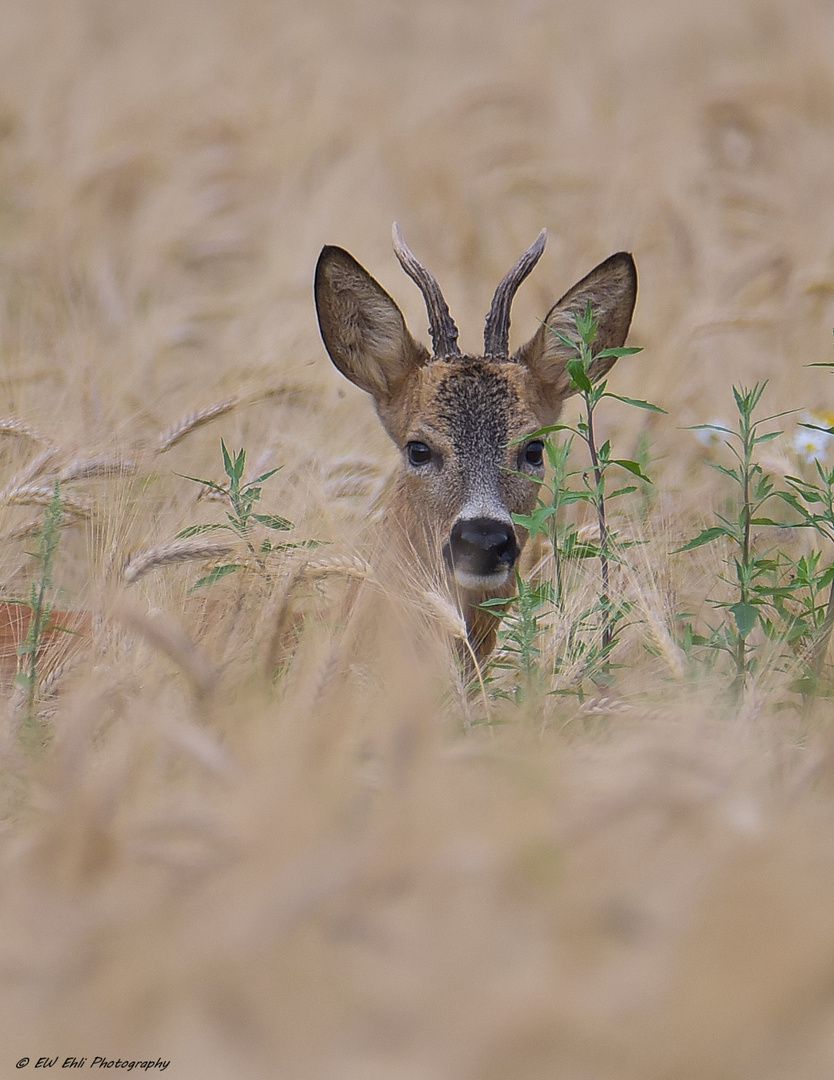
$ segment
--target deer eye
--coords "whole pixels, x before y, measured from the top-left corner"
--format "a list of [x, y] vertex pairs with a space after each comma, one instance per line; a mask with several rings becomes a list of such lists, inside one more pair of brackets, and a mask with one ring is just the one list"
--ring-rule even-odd
[[426, 466], [432, 460], [432, 451], [425, 443], [417, 441], [412, 441], [406, 444], [406, 451], [409, 464], [416, 467]]
[[539, 468], [543, 466], [543, 455], [544, 445], [541, 440], [536, 439], [528, 443], [524, 449], [523, 454], [523, 459], [526, 464], [535, 468]]

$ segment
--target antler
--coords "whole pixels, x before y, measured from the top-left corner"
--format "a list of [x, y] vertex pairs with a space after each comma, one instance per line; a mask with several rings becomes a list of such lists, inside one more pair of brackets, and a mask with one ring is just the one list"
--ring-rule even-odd
[[484, 335], [485, 355], [505, 359], [508, 355], [510, 308], [516, 292], [520, 285], [533, 269], [543, 253], [547, 237], [547, 230], [543, 229], [535, 241], [500, 282], [496, 290], [486, 319]]
[[418, 286], [425, 300], [429, 321], [429, 328], [435, 356], [441, 358], [461, 356], [457, 342], [458, 332], [436, 279], [415, 257], [405, 242], [398, 224], [394, 222], [392, 229], [392, 237], [395, 254], [404, 270]]

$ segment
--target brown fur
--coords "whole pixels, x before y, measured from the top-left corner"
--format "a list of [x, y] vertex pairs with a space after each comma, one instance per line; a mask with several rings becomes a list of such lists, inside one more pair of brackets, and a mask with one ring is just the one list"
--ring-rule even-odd
[[[591, 304], [599, 321], [595, 351], [622, 346], [628, 332], [636, 297], [636, 271], [632, 257], [624, 252], [612, 256], [575, 285], [548, 313], [538, 331], [512, 357], [472, 356], [434, 357], [410, 335], [397, 304], [352, 256], [341, 248], [324, 247], [316, 269], [315, 297], [322, 338], [334, 364], [346, 377], [373, 396], [383, 426], [404, 455], [387, 506], [391, 529], [428, 567], [443, 570], [452, 527], [463, 516], [509, 521], [511, 514], [529, 514], [534, 507], [543, 470], [526, 462], [524, 437], [557, 420], [563, 400], [572, 393], [564, 363], [572, 354], [552, 331], [575, 335], [573, 314]], [[508, 594], [513, 588], [504, 575], [493, 587], [487, 582], [468, 587], [449, 572], [445, 577], [466, 621], [470, 643], [479, 660], [486, 658], [495, 646], [497, 619], [476, 607], [486, 599]], [[415, 441], [432, 448], [432, 463], [419, 467], [410, 466], [406, 447]], [[615, 361], [607, 357], [592, 366], [592, 377], [602, 376]], [[514, 527], [519, 552], [528, 537], [522, 528]]]

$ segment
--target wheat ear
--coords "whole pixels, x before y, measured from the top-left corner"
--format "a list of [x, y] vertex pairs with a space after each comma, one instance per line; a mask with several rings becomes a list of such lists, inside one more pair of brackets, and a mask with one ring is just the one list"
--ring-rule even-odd
[[234, 409], [242, 401], [238, 395], [234, 395], [224, 400], [191, 412], [159, 436], [155, 448], [157, 454], [165, 453], [194, 431], [206, 424]]
[[150, 570], [163, 565], [192, 560], [219, 558], [227, 555], [234, 550], [234, 545], [230, 543], [207, 542], [201, 539], [185, 539], [167, 542], [148, 548], [130, 555], [123, 566], [121, 576], [125, 583], [132, 584]]

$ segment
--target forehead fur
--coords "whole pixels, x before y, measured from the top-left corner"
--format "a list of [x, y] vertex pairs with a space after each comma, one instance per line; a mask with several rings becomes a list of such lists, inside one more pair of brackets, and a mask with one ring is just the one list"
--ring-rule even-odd
[[527, 401], [527, 381], [521, 368], [516, 363], [492, 361], [477, 357], [466, 356], [454, 361], [435, 361], [418, 372], [408, 395], [399, 405], [396, 427], [404, 438], [413, 435], [419, 427], [443, 435], [459, 447], [501, 446], [516, 434], [519, 426], [535, 422], [535, 413]]
[[446, 364], [434, 388], [432, 410], [434, 424], [446, 432], [455, 444], [463, 446], [488, 445], [499, 446], [506, 442], [518, 407], [518, 394], [508, 377], [497, 365], [474, 359], [462, 363]]

